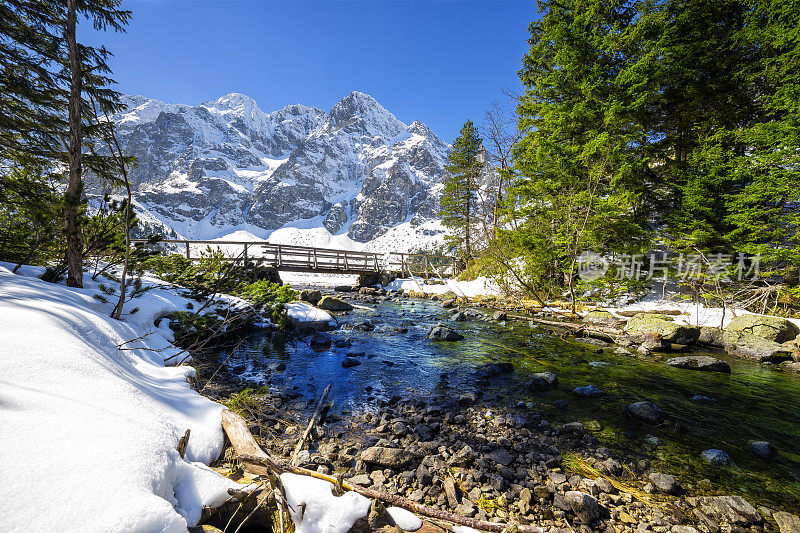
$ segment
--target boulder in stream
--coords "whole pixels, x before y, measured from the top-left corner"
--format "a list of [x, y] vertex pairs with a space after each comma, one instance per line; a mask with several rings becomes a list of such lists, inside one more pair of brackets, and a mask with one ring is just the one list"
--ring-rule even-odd
[[702, 326], [700, 329], [700, 335], [697, 343], [717, 347], [724, 347], [723, 333], [724, 334], [723, 330], [719, 328]]
[[542, 392], [555, 389], [558, 385], [558, 379], [555, 373], [549, 372], [542, 372], [540, 373], [534, 373], [525, 385], [527, 389], [534, 392]]
[[776, 455], [776, 451], [774, 447], [770, 442], [766, 441], [754, 441], [750, 443], [750, 451], [763, 459], [771, 459]]
[[626, 333], [643, 336], [650, 335], [658, 338], [665, 343], [678, 344], [685, 345], [692, 344], [697, 341], [700, 335], [700, 328], [696, 326], [690, 326], [677, 323], [670, 317], [665, 315], [652, 313], [638, 313], [629, 319], [624, 329]]
[[351, 368], [360, 365], [361, 363], [360, 361], [354, 358], [350, 357], [345, 357], [342, 362], [342, 367], [345, 368]]
[[777, 343], [781, 343], [795, 339], [800, 333], [800, 329], [795, 324], [784, 318], [773, 316], [745, 314], [732, 320], [725, 329], [726, 332], [745, 332]]
[[440, 324], [431, 329], [428, 335], [428, 339], [439, 341], [446, 341], [450, 342], [457, 341], [464, 339], [463, 335], [462, 335], [446, 325]]
[[589, 323], [596, 324], [604, 325], [608, 325], [615, 324], [621, 320], [608, 311], [599, 309], [594, 310], [590, 311], [583, 317], [583, 320]]
[[317, 305], [321, 309], [331, 311], [348, 311], [353, 309], [353, 306], [347, 302], [338, 298], [331, 296], [326, 296], [321, 299]]
[[583, 387], [578, 387], [573, 390], [573, 393], [577, 395], [582, 397], [589, 398], [597, 397], [602, 395], [602, 391], [593, 385], [588, 385]]
[[677, 495], [681, 494], [683, 490], [679, 483], [675, 479], [672, 475], [659, 472], [654, 472], [649, 474], [649, 478], [654, 487], [660, 492], [668, 494]]
[[725, 330], [723, 337], [725, 350], [730, 354], [743, 358], [763, 362], [775, 362], [790, 359], [792, 354], [791, 348], [768, 339], [743, 331], [731, 331]]
[[320, 290], [311, 290], [307, 289], [300, 292], [300, 300], [308, 302], [312, 304], [312, 305], [316, 305], [322, 298], [322, 294]]
[[716, 449], [709, 449], [703, 451], [700, 455], [702, 460], [707, 463], [714, 466], [732, 466], [733, 462], [729, 455], [722, 450]]
[[729, 364], [725, 362], [710, 356], [691, 355], [687, 356], [672, 358], [666, 361], [667, 365], [679, 368], [718, 372], [726, 373], [730, 373], [731, 369]]
[[660, 424], [667, 419], [667, 414], [653, 402], [649, 401], [640, 401], [629, 405], [625, 408], [625, 412], [627, 415], [645, 422], [652, 425]]

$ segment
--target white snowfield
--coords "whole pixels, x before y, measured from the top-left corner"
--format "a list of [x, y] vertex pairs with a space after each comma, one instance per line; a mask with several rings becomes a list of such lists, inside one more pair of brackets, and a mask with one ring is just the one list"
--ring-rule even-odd
[[[24, 266], [20, 274], [12, 274], [8, 263], [0, 263], [0, 502], [0, 523], [2, 531], [106, 532], [110, 531], [181, 532], [198, 521], [203, 506], [217, 506], [227, 499], [227, 488], [238, 485], [204, 466], [222, 452], [221, 405], [204, 398], [190, 388], [187, 379], [195, 373], [191, 367], [164, 367], [164, 360], [176, 351], [151, 351], [167, 347], [172, 333], [164, 324], [155, 329], [153, 319], [173, 311], [186, 309], [187, 300], [165, 289], [154, 289], [127, 306], [142, 309], [120, 322], [109, 317], [112, 305], [99, 302], [91, 297], [99, 291], [87, 276], [85, 289], [74, 289], [36, 279], [42, 269]], [[179, 456], [175, 446], [188, 428], [192, 431], [184, 460]], [[151, 332], [155, 333], [126, 346], [131, 350], [118, 350], [117, 345]]]
[[386, 288], [390, 290], [400, 290], [422, 292], [426, 294], [435, 294], [440, 295], [450, 291], [460, 297], [470, 297], [500, 295], [500, 287], [493, 281], [485, 277], [480, 277], [470, 281], [462, 281], [450, 279], [445, 279], [444, 284], [440, 283], [428, 283], [422, 278], [417, 277], [415, 278], [397, 279], [389, 283]]

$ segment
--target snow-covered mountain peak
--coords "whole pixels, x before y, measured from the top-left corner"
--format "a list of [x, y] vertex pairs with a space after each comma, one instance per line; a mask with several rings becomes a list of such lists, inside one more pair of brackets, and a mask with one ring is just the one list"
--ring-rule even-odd
[[328, 116], [328, 130], [346, 129], [376, 137], [380, 136], [385, 139], [392, 138], [399, 135], [407, 126], [399, 120], [371, 96], [357, 91], [354, 91], [334, 105]]
[[213, 239], [244, 230], [264, 239], [280, 235], [297, 235], [298, 241], [323, 246], [333, 237], [343, 246], [359, 248], [403, 226], [410, 240], [403, 248], [414, 245], [415, 237], [425, 241], [442, 236], [425, 224], [436, 219], [441, 178], [449, 146], [418, 120], [407, 127], [370, 95], [356, 91], [341, 99], [329, 112], [296, 103], [265, 114], [250, 96], [234, 92], [196, 106], [173, 105], [137, 96], [126, 97], [128, 109], [112, 117], [120, 126], [119, 135], [124, 151], [137, 158], [137, 165], [130, 173], [141, 218], [170, 235], [196, 239]]
[[208, 101], [201, 104], [201, 106], [206, 108], [210, 111], [215, 111], [223, 113], [229, 112], [242, 116], [250, 116], [263, 115], [263, 112], [259, 109], [255, 100], [248, 96], [240, 93], [231, 92], [213, 101]]

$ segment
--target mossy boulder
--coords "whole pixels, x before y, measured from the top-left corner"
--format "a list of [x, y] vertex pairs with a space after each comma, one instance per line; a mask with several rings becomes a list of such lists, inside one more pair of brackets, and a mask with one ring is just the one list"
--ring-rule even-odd
[[700, 328], [701, 332], [698, 341], [701, 344], [718, 347], [723, 347], [724, 343], [723, 338], [724, 332], [722, 329], [714, 327], [707, 327], [705, 326]]
[[347, 302], [338, 298], [331, 296], [324, 296], [319, 302], [316, 306], [321, 309], [329, 311], [348, 311], [353, 309], [353, 306]]
[[599, 309], [594, 310], [590, 311], [583, 317], [584, 321], [594, 324], [601, 324], [608, 325], [617, 323], [620, 320], [608, 311]]
[[790, 347], [778, 343], [750, 333], [741, 331], [726, 331], [723, 336], [725, 350], [732, 355], [742, 358], [749, 359], [761, 362], [770, 361], [772, 362], [790, 359], [792, 355], [792, 351]]
[[800, 333], [800, 329], [795, 324], [784, 318], [772, 316], [745, 314], [733, 319], [725, 329], [728, 332], [742, 332], [751, 334], [777, 343], [781, 343], [795, 339]]
[[700, 335], [700, 328], [696, 326], [690, 326], [677, 323], [671, 318], [665, 315], [650, 313], [639, 313], [630, 318], [625, 326], [624, 331], [629, 334], [645, 337], [654, 337], [668, 343], [685, 345], [692, 344], [697, 341]]
[[448, 291], [440, 295], [441, 300], [445, 301], [448, 300], [457, 300], [458, 296], [452, 291]]

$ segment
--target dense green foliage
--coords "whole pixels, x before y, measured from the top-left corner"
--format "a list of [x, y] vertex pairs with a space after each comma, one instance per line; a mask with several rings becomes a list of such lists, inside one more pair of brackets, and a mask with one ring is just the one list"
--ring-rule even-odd
[[144, 261], [143, 268], [164, 280], [179, 285], [189, 290], [187, 295], [201, 302], [221, 293], [237, 296], [249, 302], [281, 329], [289, 327], [283, 305], [296, 299], [297, 293], [291, 287], [271, 282], [264, 278], [265, 268], [252, 263], [244, 264], [225, 260], [223, 254], [218, 250], [209, 248], [200, 261], [192, 261], [179, 254], [153, 256]]
[[473, 123], [468, 120], [463, 126], [459, 135], [454, 142], [452, 150], [449, 155], [449, 163], [446, 169], [440, 215], [445, 226], [450, 230], [447, 237], [448, 243], [466, 262], [472, 258], [476, 232], [479, 179], [484, 163], [479, 157], [483, 144]]
[[[800, 9], [795, 3], [730, 0], [666, 0], [570, 0], [563, 2], [541, 1], [542, 17], [530, 24], [530, 47], [519, 75], [525, 89], [518, 106], [519, 127], [525, 133], [514, 150], [511, 184], [503, 208], [503, 225], [487, 254], [538, 297], [551, 296], [576, 285], [576, 259], [588, 249], [608, 257], [646, 252], [653, 244], [667, 245], [674, 253], [721, 254], [732, 268], [739, 254], [749, 258], [760, 253], [768, 271], [796, 273], [800, 263], [797, 231], [800, 213], [800, 137], [798, 128], [800, 87]], [[662, 242], [649, 242], [654, 233]]]

